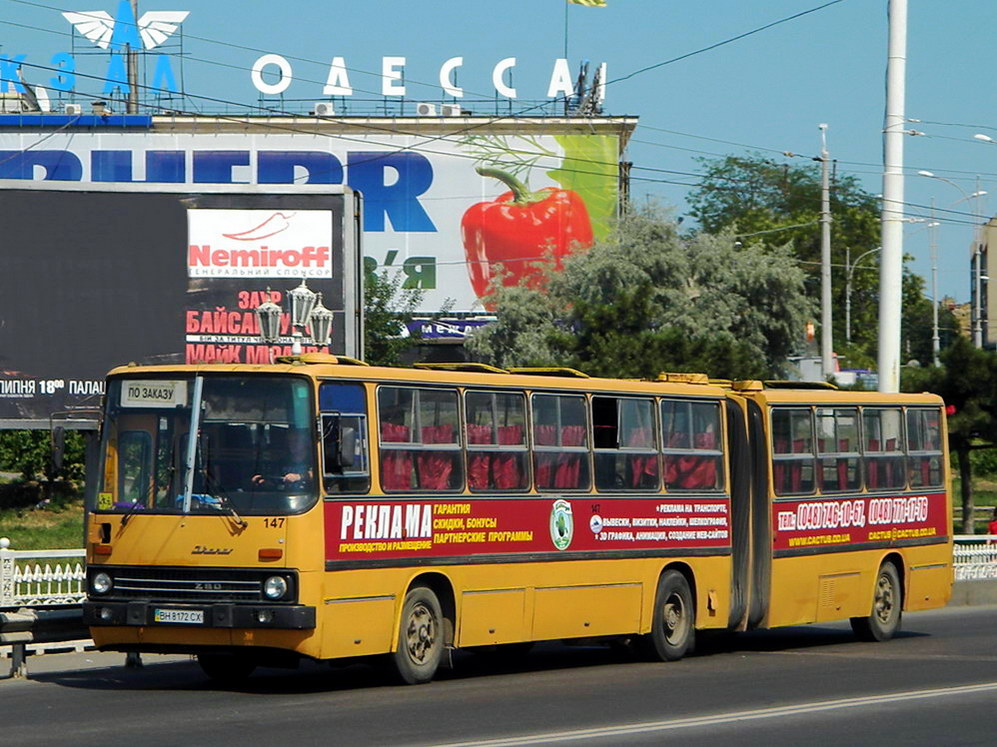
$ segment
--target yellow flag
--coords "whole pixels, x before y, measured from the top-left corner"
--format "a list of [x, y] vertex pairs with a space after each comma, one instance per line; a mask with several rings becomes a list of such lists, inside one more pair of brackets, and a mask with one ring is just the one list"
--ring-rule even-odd
[[572, 4], [576, 4], [588, 7], [606, 7], [606, 0], [567, 0], [568, 3]]

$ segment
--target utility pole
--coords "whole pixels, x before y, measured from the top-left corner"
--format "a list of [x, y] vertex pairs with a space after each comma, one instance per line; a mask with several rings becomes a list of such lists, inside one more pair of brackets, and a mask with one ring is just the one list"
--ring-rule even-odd
[[831, 272], [831, 256], [830, 233], [831, 216], [830, 210], [829, 159], [826, 138], [827, 124], [820, 124], [821, 138], [821, 154], [820, 158], [822, 167], [821, 211], [821, 345], [822, 373], [825, 380], [834, 374], [833, 351]]
[[845, 321], [846, 343], [851, 345], [851, 280], [850, 247], [846, 247], [846, 259], [845, 263], [846, 275], [846, 294]]
[[937, 295], [937, 229], [939, 224], [935, 219], [935, 201], [933, 196], [931, 200], [930, 220], [928, 224], [930, 247], [931, 273], [931, 290], [933, 311], [932, 324], [932, 346], [933, 366], [938, 367], [940, 363], [939, 311], [939, 303]]
[[900, 327], [902, 296], [903, 220], [904, 205], [903, 145], [905, 118], [905, 88], [907, 0], [889, 0], [888, 11], [889, 34], [886, 91], [886, 111], [884, 127], [884, 165], [881, 227], [882, 249], [880, 280], [880, 322], [878, 348], [878, 390], [883, 393], [895, 393], [899, 392], [900, 356]]
[[982, 317], [982, 252], [983, 228], [977, 223], [983, 220], [981, 208], [981, 198], [984, 193], [980, 191], [980, 178], [978, 174], [976, 180], [974, 220], [973, 247], [974, 303], [973, 314], [974, 318], [973, 331], [974, 347], [983, 349]]
[[[138, 68], [137, 51], [133, 49], [130, 44], [126, 46], [127, 74], [129, 91], [126, 108], [126, 112], [130, 114], [137, 114], [139, 98], [138, 93]], [[131, 0], [132, 12], [137, 27], [138, 11], [138, 0]]]

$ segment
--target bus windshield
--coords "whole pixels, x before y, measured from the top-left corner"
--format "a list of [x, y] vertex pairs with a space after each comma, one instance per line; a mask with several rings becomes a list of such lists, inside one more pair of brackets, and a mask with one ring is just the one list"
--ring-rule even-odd
[[[315, 425], [311, 387], [306, 379], [293, 377], [212, 375], [162, 378], [114, 378], [108, 383], [102, 445], [102, 473], [96, 508], [100, 512], [233, 512], [249, 514], [279, 514], [301, 512], [317, 500]], [[189, 444], [192, 415], [195, 421], [196, 444]]]

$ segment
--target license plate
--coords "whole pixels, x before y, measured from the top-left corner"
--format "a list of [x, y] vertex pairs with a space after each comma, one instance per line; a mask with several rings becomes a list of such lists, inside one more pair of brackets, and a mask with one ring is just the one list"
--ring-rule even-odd
[[200, 624], [204, 623], [204, 612], [200, 610], [160, 609], [154, 609], [154, 623], [161, 623]]

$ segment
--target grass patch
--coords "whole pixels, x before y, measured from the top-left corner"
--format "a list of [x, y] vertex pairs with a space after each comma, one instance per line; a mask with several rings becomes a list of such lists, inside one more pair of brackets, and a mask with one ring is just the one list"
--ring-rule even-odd
[[77, 549], [83, 547], [83, 502], [78, 500], [66, 505], [54, 508], [8, 509], [0, 511], [0, 537], [10, 538], [10, 550]]

